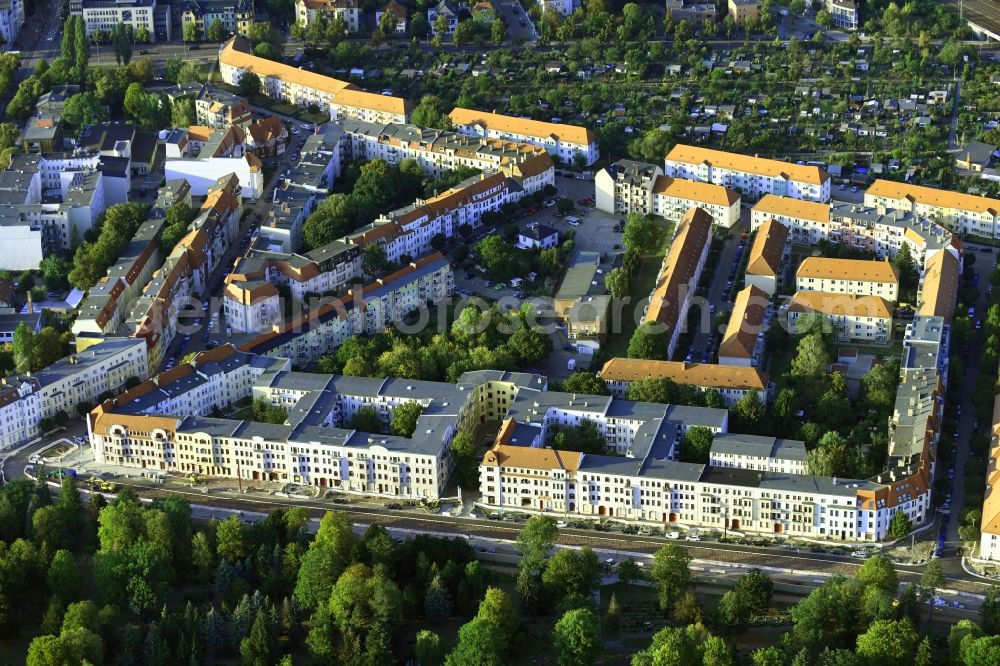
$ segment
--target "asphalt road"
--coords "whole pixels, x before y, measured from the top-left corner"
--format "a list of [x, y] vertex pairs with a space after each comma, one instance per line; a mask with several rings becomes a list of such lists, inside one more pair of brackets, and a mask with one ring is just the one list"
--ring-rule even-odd
[[[954, 479], [950, 482], [951, 502], [951, 512], [948, 517], [945, 553], [952, 554], [961, 542], [958, 536], [959, 515], [964, 503], [964, 470], [970, 455], [969, 441], [975, 432], [974, 423], [975, 417], [972, 399], [979, 374], [979, 366], [974, 360], [980, 358], [984, 345], [983, 331], [974, 331], [969, 347], [968, 360], [965, 364], [965, 373], [963, 377], [948, 376], [951, 382], [961, 381], [960, 388], [957, 394], [961, 396], [961, 417], [959, 421], [959, 438], [955, 445], [954, 466]], [[993, 267], [996, 254], [977, 252], [977, 259], [974, 266], [980, 276], [979, 291], [981, 296], [976, 304], [976, 320], [983, 320], [985, 313], [989, 283], [989, 274]], [[938, 478], [947, 478], [947, 464], [940, 464], [937, 469]], [[961, 354], [963, 350], [953, 349], [952, 354]], [[974, 251], [975, 246], [967, 245], [967, 251]], [[980, 424], [981, 428], [989, 428], [988, 424]]]
[[[209, 301], [209, 315], [216, 310], [220, 312], [218, 326], [206, 332], [205, 328], [209, 323], [208, 315], [202, 317], [200, 327], [190, 324], [178, 327], [178, 333], [165, 354], [163, 362], [164, 368], [170, 360], [178, 361], [179, 357], [195, 351], [203, 351], [209, 341], [214, 339], [225, 340], [225, 325], [221, 295], [225, 278], [237, 257], [246, 251], [241, 245], [242, 240], [250, 237], [259, 226], [259, 222], [270, 207], [275, 187], [281, 174], [292, 165], [292, 155], [300, 151], [308, 134], [299, 128], [301, 121], [279, 114], [273, 114], [281, 117], [294, 128], [299, 129], [300, 134], [291, 134], [291, 141], [283, 154], [276, 161], [274, 171], [264, 186], [263, 194], [254, 205], [244, 199], [244, 214], [241, 219], [238, 239], [229, 249], [206, 282], [208, 287], [202, 298]], [[186, 334], [191, 336], [183, 352], [179, 354], [179, 348]]]

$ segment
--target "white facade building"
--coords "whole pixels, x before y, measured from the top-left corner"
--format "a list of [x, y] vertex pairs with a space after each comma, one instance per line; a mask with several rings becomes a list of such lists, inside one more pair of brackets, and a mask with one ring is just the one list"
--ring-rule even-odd
[[664, 175], [720, 185], [736, 191], [750, 200], [756, 200], [767, 194], [774, 194], [807, 201], [825, 202], [830, 200], [830, 175], [818, 166], [801, 165], [682, 144], [677, 144], [665, 158]]

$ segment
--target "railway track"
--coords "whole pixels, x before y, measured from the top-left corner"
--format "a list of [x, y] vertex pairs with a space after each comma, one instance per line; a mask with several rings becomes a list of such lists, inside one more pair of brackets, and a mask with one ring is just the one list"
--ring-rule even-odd
[[[384, 527], [469, 537], [515, 541], [521, 528], [520, 524], [509, 525], [492, 521], [463, 519], [434, 515], [423, 516], [386, 510], [382, 511], [347, 505], [327, 505], [307, 501], [283, 502], [250, 496], [238, 499], [211, 496], [196, 492], [171, 490], [139, 484], [128, 484], [150, 499], [163, 498], [171, 494], [187, 495], [193, 504], [222, 509], [251, 512], [258, 506], [261, 511], [298, 506], [305, 507], [317, 518], [327, 511], [335, 510], [350, 514], [356, 523], [378, 524]], [[828, 575], [854, 575], [863, 563], [826, 556], [753, 550], [694, 544], [690, 542], [623, 534], [614, 536], [578, 529], [561, 529], [556, 542], [561, 545], [588, 547], [598, 550], [651, 555], [668, 543], [680, 544], [694, 559], [747, 567], [767, 567], [799, 572], [810, 571]], [[992, 585], [985, 582], [946, 577], [946, 589], [983, 596]], [[920, 572], [896, 567], [900, 583], [919, 583]]]

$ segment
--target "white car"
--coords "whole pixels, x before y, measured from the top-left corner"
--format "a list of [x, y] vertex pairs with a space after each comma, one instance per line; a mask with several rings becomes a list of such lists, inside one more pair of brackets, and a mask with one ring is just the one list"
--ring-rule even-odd
[[563, 528], [567, 527], [567, 523], [564, 521], [558, 521], [555, 525], [559, 528]]
[[700, 537], [699, 536], [695, 534], [691, 534], [686, 537], [686, 540], [689, 541], [696, 542], [700, 541]]

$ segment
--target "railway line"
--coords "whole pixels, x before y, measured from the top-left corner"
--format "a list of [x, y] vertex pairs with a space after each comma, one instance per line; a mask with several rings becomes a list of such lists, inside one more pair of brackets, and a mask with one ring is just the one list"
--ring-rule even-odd
[[[380, 525], [387, 528], [482, 539], [515, 541], [521, 528], [521, 524], [434, 515], [417, 515], [413, 513], [307, 501], [278, 501], [260, 497], [235, 498], [212, 496], [198, 492], [172, 489], [168, 491], [156, 486], [133, 482], [128, 484], [144, 497], [154, 499], [176, 494], [187, 495], [193, 505], [247, 513], [261, 512], [298, 506], [306, 507], [316, 519], [327, 511], [335, 510], [350, 514], [355, 523]], [[557, 544], [580, 547], [586, 546], [596, 550], [619, 552], [623, 557], [632, 554], [651, 556], [664, 545], [672, 542], [686, 549], [693, 559], [717, 563], [721, 566], [764, 567], [798, 573], [811, 572], [827, 575], [854, 575], [863, 563], [825, 554], [788, 552], [757, 549], [726, 544], [679, 541], [658, 537], [621, 534], [598, 533], [588, 530], [560, 528]], [[986, 582], [950, 577], [945, 577], [946, 589], [967, 594], [984, 595], [991, 585]], [[920, 583], [920, 567], [896, 566], [897, 574], [901, 583]]]

